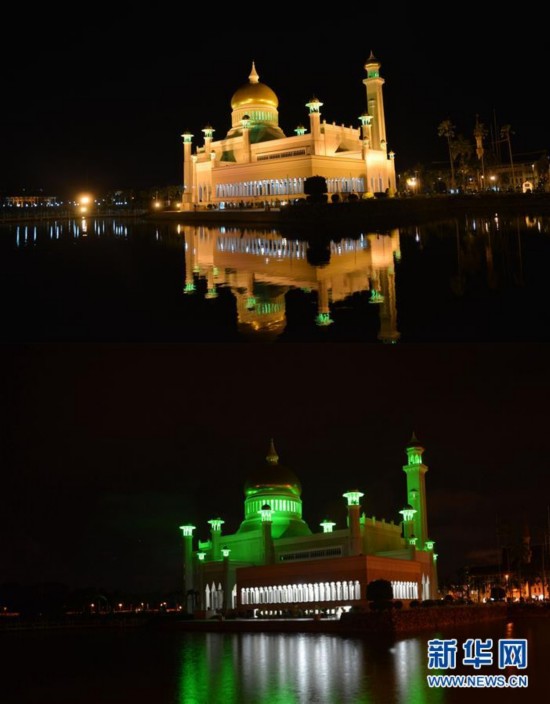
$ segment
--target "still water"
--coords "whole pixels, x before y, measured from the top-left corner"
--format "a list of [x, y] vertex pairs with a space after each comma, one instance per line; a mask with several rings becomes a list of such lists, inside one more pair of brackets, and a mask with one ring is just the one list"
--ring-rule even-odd
[[[123, 704], [302, 704], [307, 702], [323, 704], [449, 704], [456, 702], [549, 702], [548, 656], [550, 640], [548, 619], [515, 624], [502, 623], [469, 627], [467, 631], [393, 639], [389, 637], [372, 640], [325, 635], [241, 634], [191, 634], [168, 632], [148, 632], [144, 630], [69, 632], [0, 633], [3, 675], [0, 690], [3, 704]], [[430, 690], [427, 684], [427, 639], [441, 637], [456, 637], [460, 645], [468, 637], [528, 638], [529, 656], [528, 689]], [[474, 669], [460, 666], [456, 672], [479, 674]], [[483, 674], [503, 672], [491, 667], [484, 667]]]
[[489, 218], [478, 217], [375, 233], [366, 231], [355, 238], [340, 238], [336, 232], [333, 241], [309, 242], [287, 232], [187, 226], [118, 220], [83, 220], [79, 221], [0, 225], [0, 301], [2, 321], [0, 340], [6, 342], [69, 341], [286, 341], [356, 341], [385, 343], [430, 342], [550, 341], [550, 308], [547, 304], [547, 272], [550, 259], [550, 218], [501, 218], [496, 215]]

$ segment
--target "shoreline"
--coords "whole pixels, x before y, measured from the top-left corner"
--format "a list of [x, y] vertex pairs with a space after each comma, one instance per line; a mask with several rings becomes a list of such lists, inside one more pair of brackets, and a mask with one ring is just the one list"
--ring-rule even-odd
[[345, 615], [340, 619], [297, 618], [293, 619], [224, 619], [214, 618], [206, 620], [183, 619], [172, 615], [134, 616], [119, 618], [114, 615], [105, 615], [92, 618], [85, 617], [71, 620], [17, 622], [0, 624], [0, 633], [12, 633], [54, 631], [141, 629], [175, 631], [194, 633], [299, 633], [345, 635], [390, 634], [413, 634], [441, 628], [467, 626], [483, 622], [530, 617], [549, 617], [550, 612], [539, 609], [521, 609], [502, 604], [452, 606], [394, 610], [378, 612], [369, 611]]
[[[523, 217], [550, 215], [550, 194], [546, 193], [534, 194], [498, 194], [443, 196], [421, 196], [363, 201], [355, 203], [323, 204], [310, 204], [267, 210], [263, 209], [251, 210], [239, 209], [153, 212], [142, 209], [137, 211], [111, 211], [90, 213], [87, 219], [133, 219], [156, 223], [171, 223], [193, 225], [276, 228], [282, 230], [303, 230], [306, 235], [314, 232], [360, 232], [366, 229], [389, 229], [452, 219], [469, 215], [499, 215]], [[73, 220], [82, 217], [74, 212], [50, 213], [0, 215], [0, 224], [18, 224]]]

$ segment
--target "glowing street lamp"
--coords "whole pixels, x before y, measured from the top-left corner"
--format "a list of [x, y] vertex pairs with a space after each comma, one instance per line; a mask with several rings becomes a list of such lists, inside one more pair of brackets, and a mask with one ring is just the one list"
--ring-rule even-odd
[[82, 194], [78, 196], [76, 204], [79, 212], [84, 216], [90, 211], [93, 204], [93, 197], [89, 194]]

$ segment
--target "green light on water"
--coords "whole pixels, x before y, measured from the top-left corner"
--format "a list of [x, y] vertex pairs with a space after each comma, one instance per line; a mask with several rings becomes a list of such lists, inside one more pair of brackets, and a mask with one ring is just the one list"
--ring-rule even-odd
[[326, 313], [323, 313], [318, 315], [316, 321], [317, 326], [322, 327], [327, 327], [332, 325], [334, 321], [331, 319], [330, 314]]
[[383, 303], [385, 299], [381, 292], [377, 291], [373, 289], [371, 292], [371, 299], [369, 303], [374, 305], [378, 305]]

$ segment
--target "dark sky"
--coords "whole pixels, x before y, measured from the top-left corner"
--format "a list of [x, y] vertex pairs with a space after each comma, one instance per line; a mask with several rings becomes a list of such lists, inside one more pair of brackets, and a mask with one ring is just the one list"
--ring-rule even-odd
[[3, 473], [0, 496], [1, 580], [41, 581], [58, 580], [69, 584], [151, 590], [176, 588], [181, 574], [180, 523], [194, 520], [199, 538], [207, 539], [207, 519], [221, 515], [229, 532], [235, 530], [243, 516], [243, 483], [251, 469], [263, 462], [269, 436], [274, 434], [281, 461], [295, 470], [303, 484], [304, 516], [314, 530], [327, 515], [345, 524], [344, 491], [358, 487], [367, 493], [363, 504], [367, 514], [395, 520], [406, 499], [403, 449], [414, 427], [426, 450], [430, 534], [437, 543], [443, 575], [496, 549], [496, 519], [520, 526], [527, 514], [535, 541], [540, 537], [549, 500], [548, 399], [550, 395], [550, 374], [546, 347], [482, 346], [399, 347], [278, 345], [271, 347], [218, 346], [206, 347], [59, 347], [3, 348], [0, 361], [0, 461]]
[[[288, 135], [308, 116], [304, 105], [314, 92], [323, 100], [326, 120], [356, 125], [365, 107], [364, 62], [371, 48], [382, 59], [386, 88], [389, 145], [398, 153], [398, 169], [447, 157], [444, 142], [435, 134], [440, 120], [450, 117], [464, 134], [471, 137], [476, 111], [489, 124], [495, 108], [499, 125], [512, 124], [514, 151], [538, 153], [549, 146], [546, 113], [540, 106], [545, 84], [546, 49], [537, 8], [511, 13], [491, 5], [489, 19], [480, 15], [480, 4], [463, 3], [433, 11], [414, 4], [407, 11], [370, 9], [354, 18], [350, 5], [345, 19], [310, 20], [289, 31], [289, 17], [239, 33], [239, 12], [230, 20], [206, 16], [201, 20], [174, 18], [151, 10], [142, 18], [133, 17], [123, 32], [99, 17], [97, 27], [92, 13], [71, 30], [43, 29], [41, 41], [32, 41], [21, 33], [20, 22], [10, 27], [17, 49], [2, 56], [2, 109], [0, 113], [0, 191], [41, 188], [59, 195], [72, 195], [80, 190], [177, 184], [181, 181], [181, 134], [186, 128], [202, 139], [201, 129], [210, 121], [216, 129], [216, 138], [224, 136], [230, 125], [230, 100], [234, 91], [246, 81], [254, 58], [262, 79], [279, 94], [281, 123]], [[135, 19], [151, 23], [147, 31], [134, 28]]]

